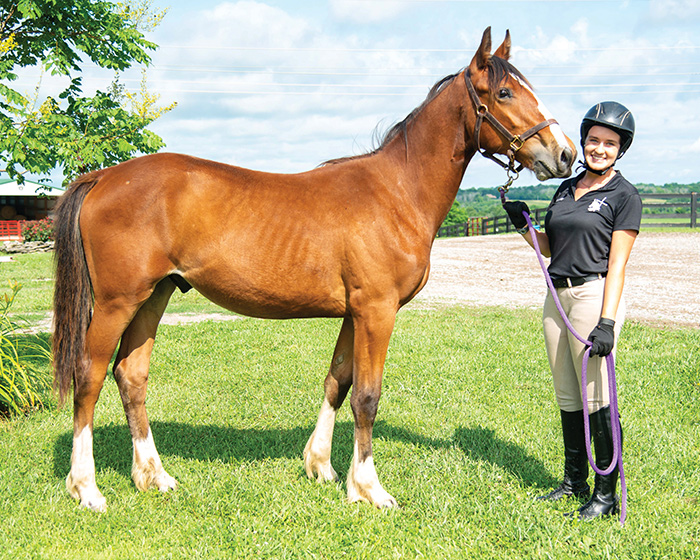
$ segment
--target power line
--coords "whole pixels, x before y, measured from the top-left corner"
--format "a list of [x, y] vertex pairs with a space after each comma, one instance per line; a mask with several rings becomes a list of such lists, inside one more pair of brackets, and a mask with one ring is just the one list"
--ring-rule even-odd
[[[261, 95], [298, 96], [369, 97], [416, 97], [416, 93], [400, 92], [358, 92], [336, 91], [300, 91], [242, 90], [229, 89], [219, 90], [176, 89], [167, 89], [159, 93], [178, 93], [209, 94], [220, 95], [250, 95], [254, 96]], [[678, 90], [660, 89], [651, 91], [630, 90], [606, 91], [605, 93], [611, 95], [627, 95], [690, 94], [700, 93], [700, 89], [690, 90]], [[580, 87], [580, 91], [568, 92], [546, 92], [547, 97], [560, 96], [584, 95], [598, 92], [598, 90], [589, 90]], [[610, 87], [624, 87], [624, 84], [618, 84]]]
[[[406, 48], [358, 48], [336, 47], [300, 47], [286, 46], [282, 47], [264, 46], [229, 46], [207, 45], [159, 45], [159, 49], [198, 50], [241, 51], [300, 52], [318, 52], [325, 53], [330, 52], [371, 53], [399, 53], [403, 52], [418, 53], [466, 53], [473, 54], [474, 48], [450, 49]], [[700, 45], [680, 45], [674, 46], [656, 45], [654, 46], [614, 47], [619, 51], [640, 51], [696, 50], [700, 49]], [[599, 47], [591, 48], [575, 47], [570, 50], [577, 52], [601, 52], [608, 51], [611, 47]], [[540, 49], [518, 48], [516, 52], [537, 53], [547, 53], [549, 49]]]
[[[512, 3], [551, 3], [556, 2], [561, 4], [570, 3], [598, 3], [603, 2], [608, 4], [615, 3], [610, 0], [387, 0], [391, 3], [484, 3], [484, 4], [493, 2]], [[382, 0], [340, 0], [347, 2], [368, 2], [375, 3]], [[618, 0], [618, 3], [637, 2], [645, 2], [649, 0]]]
[[[154, 70], [169, 72], [189, 72], [219, 74], [246, 74], [310, 76], [323, 76], [336, 77], [340, 76], [357, 77], [389, 77], [394, 76], [399, 77], [438, 78], [444, 76], [443, 74], [421, 72], [418, 68], [415, 73], [394, 70], [392, 73], [382, 72], [354, 72], [332, 71], [321, 69], [299, 70], [292, 70], [254, 67], [238, 69], [219, 67], [205, 68], [166, 66], [154, 66]], [[625, 76], [631, 77], [636, 76], [650, 76], [646, 73], [632, 72], [622, 73], [618, 72], [610, 73], [591, 72], [578, 74], [574, 73], [533, 74], [540, 78], [546, 77], [550, 78], [575, 77], [582, 78], [586, 77]], [[692, 72], [658, 72], [651, 75], [655, 76], [700, 76], [700, 71]]]
[[[316, 82], [312, 83], [284, 82], [243, 82], [224, 84], [218, 81], [186, 80], [154, 80], [155, 88], [161, 93], [191, 93], [249, 95], [265, 94], [296, 95], [300, 94], [317, 95], [382, 96], [416, 96], [415, 92], [393, 92], [376, 90], [425, 90], [429, 87], [425, 84], [365, 84]], [[650, 82], [628, 83], [613, 82], [615, 83], [541, 84], [535, 89], [548, 95], [566, 95], [586, 93], [590, 89], [605, 89], [607, 94], [620, 93], [607, 90], [614, 88], [624, 88], [626, 93], [654, 94], [659, 93], [695, 93], [696, 90], [681, 89], [700, 86], [700, 82]], [[216, 89], [188, 88], [176, 87], [179, 85], [210, 86], [220, 86]], [[126, 78], [119, 81], [125, 84], [140, 83], [141, 79], [132, 79]], [[98, 78], [85, 77], [84, 83], [103, 81]], [[295, 91], [289, 88], [314, 88], [318, 91]], [[341, 88], [348, 90], [371, 89], [376, 91], [336, 91]], [[645, 88], [638, 91], [629, 91], [631, 88]], [[220, 89], [223, 84], [227, 89]], [[32, 76], [25, 76], [26, 80]], [[237, 89], [241, 87], [246, 90]]]

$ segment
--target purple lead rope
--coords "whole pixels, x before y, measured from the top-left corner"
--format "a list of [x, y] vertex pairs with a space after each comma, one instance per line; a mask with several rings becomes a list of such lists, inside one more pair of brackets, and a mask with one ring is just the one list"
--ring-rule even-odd
[[619, 471], [621, 489], [620, 520], [621, 525], [624, 525], [626, 516], [627, 491], [624, 473], [622, 455], [622, 440], [617, 393], [614, 358], [611, 352], [606, 357], [610, 398], [610, 409], [613, 444], [613, 458], [607, 469], [602, 470], [597, 467], [592, 455], [590, 429], [590, 422], [587, 405], [588, 401], [587, 392], [587, 370], [590, 353], [591, 342], [585, 339], [577, 333], [571, 324], [563, 309], [540, 251], [536, 233], [528, 212], [523, 212], [529, 228], [536, 254], [547, 284], [557, 308], [568, 330], [581, 342], [587, 347], [583, 357], [582, 368], [582, 398], [584, 405], [584, 427], [586, 443], [586, 451], [590, 465], [596, 473], [603, 476], [608, 475], [617, 467]]

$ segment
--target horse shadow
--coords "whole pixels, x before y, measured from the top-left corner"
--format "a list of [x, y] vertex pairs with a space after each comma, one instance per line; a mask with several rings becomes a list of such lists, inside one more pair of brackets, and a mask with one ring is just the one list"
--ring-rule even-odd
[[439, 439], [422, 436], [408, 430], [381, 422], [376, 422], [374, 432], [375, 436], [429, 448], [457, 448], [473, 461], [486, 462], [498, 467], [519, 481], [524, 487], [547, 488], [557, 484], [558, 480], [551, 475], [542, 461], [528, 453], [526, 449], [516, 443], [499, 437], [494, 429], [484, 427], [479, 425], [458, 427], [450, 439]]
[[[304, 446], [315, 426], [310, 425], [287, 428], [241, 428], [210, 424], [196, 424], [153, 421], [151, 425], [158, 450], [167, 467], [166, 457], [170, 456], [199, 461], [220, 461], [226, 463], [253, 462], [281, 458], [301, 458]], [[498, 436], [495, 430], [477, 425], [457, 428], [450, 438], [431, 438], [379, 420], [374, 427], [374, 437], [434, 449], [458, 448], [471, 460], [488, 462], [502, 469], [528, 487], [549, 487], [557, 483], [540, 460], [532, 456], [521, 446]], [[94, 428], [94, 457], [96, 470], [111, 469], [126, 477], [131, 475], [132, 445], [130, 433], [125, 424], [112, 423]], [[345, 478], [352, 458], [354, 425], [351, 421], [336, 423], [332, 459], [340, 477]], [[67, 432], [57, 438], [54, 445], [53, 466], [55, 477], [62, 478], [69, 472], [72, 447], [72, 433]], [[303, 466], [300, 461], [300, 478], [305, 476]]]

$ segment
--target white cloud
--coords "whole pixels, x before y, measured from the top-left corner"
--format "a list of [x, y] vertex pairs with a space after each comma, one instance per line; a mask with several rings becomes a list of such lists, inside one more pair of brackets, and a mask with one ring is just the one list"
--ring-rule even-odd
[[332, 12], [337, 19], [358, 23], [374, 23], [383, 22], [393, 19], [407, 8], [408, 3], [402, 1], [382, 0], [384, 1], [372, 0], [331, 0], [330, 5]]
[[211, 44], [218, 47], [233, 46], [238, 47], [242, 46], [280, 48], [293, 46], [302, 41], [307, 41], [316, 33], [305, 19], [293, 16], [281, 9], [262, 3], [249, 0], [243, 0], [235, 3], [224, 3], [217, 5], [214, 9], [203, 12], [199, 21], [195, 22], [196, 26], [188, 42], [198, 45]]
[[689, 146], [688, 147], [686, 151], [692, 153], [700, 153], [700, 136], [694, 143]]
[[[573, 31], [566, 36], [559, 34], [553, 36], [544, 31], [541, 27], [537, 29], [530, 47], [526, 48], [516, 45], [512, 48], [513, 58], [519, 65], [546, 66], [566, 64], [576, 59], [576, 50], [579, 45], [568, 37], [572, 36], [576, 37], [580, 34]], [[578, 25], [583, 28], [587, 24], [582, 20]]]
[[700, 1], [696, 0], [650, 0], [649, 5], [650, 16], [657, 21], [676, 21], [682, 23], [688, 23], [691, 21], [697, 21], [700, 16]]

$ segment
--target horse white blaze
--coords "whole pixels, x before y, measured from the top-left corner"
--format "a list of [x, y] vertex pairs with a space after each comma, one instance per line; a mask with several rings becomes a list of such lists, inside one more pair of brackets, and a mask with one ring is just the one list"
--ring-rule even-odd
[[[555, 118], [538, 96], [529, 85], [516, 76], [512, 76], [523, 88], [527, 89], [535, 99], [538, 105], [538, 109], [543, 117], [543, 121]], [[550, 125], [549, 128], [559, 146], [564, 149], [569, 147], [569, 144], [565, 135], [560, 125], [558, 123]]]
[[318, 482], [335, 481], [338, 477], [331, 464], [330, 458], [332, 445], [332, 441], [337, 412], [325, 398], [324, 400], [319, 415], [316, 427], [309, 439], [304, 450], [304, 460], [306, 473], [309, 478], [313, 478], [316, 472]]
[[95, 479], [95, 468], [93, 454], [93, 436], [92, 429], [86, 425], [81, 432], [73, 438], [73, 447], [71, 459], [71, 469], [66, 479], [66, 488], [72, 497], [80, 500], [80, 506], [100, 512], [106, 511], [106, 500], [97, 487]]
[[166, 492], [177, 487], [177, 481], [166, 472], [163, 467], [153, 439], [152, 433], [149, 427], [149, 431], [146, 438], [133, 438], [133, 445], [132, 479], [138, 489], [144, 491], [153, 486], [157, 487], [161, 492]]
[[352, 503], [358, 501], [367, 501], [379, 508], [388, 508], [397, 507], [397, 502], [389, 493], [384, 490], [378, 479], [372, 456], [367, 457], [364, 461], [359, 461], [358, 445], [356, 440], [355, 442], [353, 458], [350, 470], [348, 474], [347, 485], [348, 501]]

